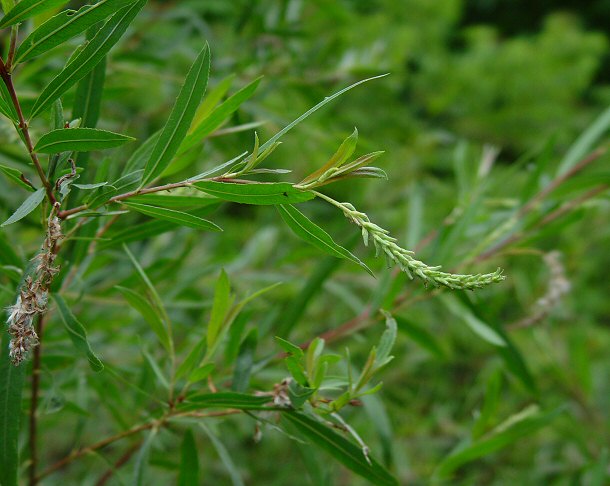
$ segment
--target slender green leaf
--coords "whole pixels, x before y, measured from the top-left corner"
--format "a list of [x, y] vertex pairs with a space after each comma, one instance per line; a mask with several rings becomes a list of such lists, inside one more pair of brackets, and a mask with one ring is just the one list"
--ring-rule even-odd
[[154, 428], [153, 427], [144, 441], [137, 455], [134, 467], [133, 484], [135, 486], [142, 486], [151, 483], [145, 482], [146, 469], [148, 464], [151, 446], [158, 432], [158, 428]]
[[43, 135], [39, 140], [34, 149], [37, 153], [53, 154], [64, 152], [79, 152], [101, 150], [117, 147], [127, 142], [135, 140], [134, 138], [124, 135], [108, 131], [91, 128], [71, 128], [54, 130]]
[[87, 184], [72, 184], [72, 188], [73, 187], [83, 190], [93, 190], [107, 185], [109, 183], [105, 182], [99, 182], [101, 183]]
[[304, 357], [304, 351], [298, 346], [280, 337], [276, 336], [275, 335], [275, 339], [285, 352], [291, 354], [300, 359]]
[[124, 287], [116, 286], [115, 288], [118, 290], [132, 307], [139, 312], [157, 336], [164, 348], [169, 352], [171, 351], [170, 338], [167, 327], [163, 321], [163, 317], [159, 311], [149, 300], [132, 290]]
[[254, 362], [254, 356], [258, 341], [258, 330], [254, 327], [246, 336], [240, 346], [237, 358], [236, 360], [232, 383], [232, 390], [238, 392], [244, 392], [248, 390], [250, 382], [250, 376]]
[[151, 217], [172, 222], [182, 226], [185, 226], [196, 229], [201, 229], [211, 231], [223, 231], [220, 227], [212, 222], [189, 213], [170, 209], [131, 202], [122, 202], [122, 204], [129, 208]]
[[178, 480], [178, 486], [197, 486], [200, 484], [199, 473], [199, 464], [197, 448], [192, 430], [186, 430], [181, 447], [181, 459]]
[[178, 406], [178, 409], [188, 411], [188, 410], [208, 408], [221, 408], [247, 410], [260, 410], [273, 409], [273, 407], [265, 406], [273, 401], [272, 397], [266, 396], [257, 396], [233, 392], [219, 392], [217, 393], [202, 393], [193, 395], [187, 398], [183, 403]]
[[204, 192], [224, 200], [239, 203], [257, 205], [273, 205], [303, 202], [315, 198], [312, 193], [294, 188], [291, 184], [283, 182], [275, 183], [254, 183], [248, 184], [228, 183], [213, 181], [203, 181], [193, 184], [194, 187]]
[[0, 0], [0, 4], [4, 13], [6, 14], [8, 12], [13, 8], [15, 4], [15, 0]]
[[445, 294], [440, 296], [441, 300], [450, 312], [460, 319], [476, 334], [481, 338], [491, 344], [502, 347], [506, 347], [506, 342], [498, 332], [486, 323], [481, 320], [465, 305], [453, 295]]
[[45, 197], [45, 192], [44, 188], [40, 188], [29, 196], [22, 204], [5, 222], [0, 225], [2, 227], [12, 224], [24, 218], [33, 211], [41, 204]]
[[316, 180], [331, 168], [339, 167], [345, 163], [354, 152], [358, 141], [358, 130], [355, 128], [352, 134], [344, 140], [337, 151], [326, 164], [305, 178], [300, 184], [306, 184]]
[[506, 344], [506, 346], [498, 347], [496, 351], [502, 359], [506, 367], [521, 383], [533, 396], [538, 394], [537, 384], [522, 353], [507, 333], [500, 328], [496, 330]]
[[99, 372], [103, 370], [104, 366], [97, 356], [94, 353], [87, 339], [87, 334], [85, 328], [75, 317], [61, 296], [55, 294], [53, 297], [57, 306], [60, 316], [73, 343], [76, 349], [86, 356], [93, 371]]
[[463, 465], [490, 454], [509, 445], [513, 444], [523, 437], [531, 435], [553, 421], [564, 410], [563, 406], [548, 412], [539, 412], [536, 406], [532, 406], [512, 416], [489, 433], [475, 441], [471, 442], [467, 441], [446, 457], [437, 468], [435, 475], [440, 478], [449, 478], [454, 471]]
[[35, 191], [36, 189], [22, 180], [23, 174], [20, 170], [11, 167], [0, 165], [0, 171], [6, 175], [10, 180], [23, 188], [27, 189], [29, 191]]
[[471, 435], [473, 439], [476, 439], [483, 435], [487, 430], [489, 425], [495, 417], [501, 397], [502, 383], [502, 374], [500, 369], [496, 369], [487, 380], [483, 405], [478, 415], [478, 417], [473, 427]]
[[196, 369], [189, 374], [188, 381], [190, 383], [194, 383], [206, 379], [214, 369], [215, 367], [214, 363], [208, 363]]
[[219, 438], [215, 435], [203, 423], [199, 423], [200, 427], [205, 431], [217, 452], [223, 464], [229, 473], [233, 486], [245, 486], [237, 467], [232, 458], [231, 455]]
[[344, 88], [330, 96], [326, 97], [320, 102], [285, 127], [272, 137], [258, 149], [262, 152], [263, 151], [276, 142], [289, 131], [321, 108], [346, 92], [360, 85], [370, 81], [382, 78], [388, 75], [388, 73], [368, 78], [357, 82]]
[[555, 176], [563, 175], [572, 168], [592, 150], [594, 146], [607, 131], [610, 127], [610, 107], [601, 113], [598, 117], [578, 138], [569, 149], [560, 163]]
[[191, 132], [200, 124], [203, 119], [207, 118], [214, 108], [218, 105], [230, 88], [235, 78], [234, 72], [223, 79], [207, 92], [204, 99], [198, 108], [189, 132]]
[[15, 64], [29, 60], [55, 47], [84, 32], [90, 27], [110, 16], [120, 9], [134, 2], [136, 0], [100, 0], [92, 5], [85, 5], [77, 11], [71, 10], [66, 10], [54, 16], [42, 24], [29, 35], [20, 45], [15, 56]]
[[179, 379], [188, 374], [200, 363], [204, 355], [205, 347], [206, 343], [205, 336], [199, 340], [199, 341], [191, 350], [187, 356], [177, 369], [175, 376], [176, 379]]
[[237, 92], [217, 107], [194, 128], [190, 132], [184, 139], [180, 146], [179, 153], [184, 153], [201, 141], [224, 123], [228, 117], [232, 114], [247, 100], [253, 95], [259, 84], [262, 78], [259, 77], [249, 84]]
[[357, 474], [365, 478], [377, 486], [392, 486], [399, 485], [397, 481], [387, 470], [371, 457], [367, 458], [362, 449], [328, 427], [313, 419], [301, 413], [288, 411], [282, 415], [282, 420], [292, 425], [299, 434], [330, 454], [336, 459]]
[[25, 377], [25, 373], [27, 366], [23, 364], [17, 367], [10, 362], [8, 346], [10, 339], [9, 334], [3, 330], [2, 333], [0, 355], [0, 485], [5, 486], [18, 486], [19, 456], [19, 432], [21, 415], [22, 393]]
[[337, 244], [328, 233], [309, 219], [295, 207], [289, 204], [281, 204], [276, 206], [282, 218], [289, 227], [295, 234], [322, 251], [338, 258], [343, 258], [348, 259], [357, 264], [373, 275], [372, 271], [358, 258], [345, 248]]
[[[162, 220], [153, 220], [138, 225], [134, 227], [130, 227], [113, 232], [108, 233], [108, 241], [100, 242], [98, 248], [103, 249], [130, 242], [138, 241], [149, 238], [153, 238], [170, 231], [176, 230], [180, 225]], [[209, 214], [217, 208], [218, 204], [214, 204], [192, 211], [192, 213], [198, 216], [205, 216]]]
[[171, 163], [188, 131], [206, 89], [209, 75], [210, 63], [210, 56], [209, 47], [207, 43], [202, 50], [188, 73], [184, 84], [179, 94], [168, 120], [159, 137], [144, 170], [141, 186], [146, 185], [161, 175]]
[[214, 299], [207, 331], [207, 343], [208, 349], [212, 348], [215, 344], [223, 325], [226, 321], [226, 317], [233, 302], [233, 299], [230, 292], [230, 283], [226, 272], [222, 270], [215, 286]]
[[397, 323], [391, 314], [385, 311], [381, 311], [385, 317], [386, 325], [386, 329], [382, 335], [379, 343], [377, 347], [376, 360], [375, 364], [378, 366], [382, 366], [390, 357], [390, 353], [394, 345], [397, 335]]
[[34, 104], [30, 116], [32, 118], [50, 107], [59, 97], [96, 67], [111, 49], [120, 39], [139, 12], [145, 5], [147, 0], [137, 0], [136, 2], [120, 10], [112, 16], [84, 48], [74, 56], [64, 68], [43, 90]]
[[145, 347], [141, 347], [141, 352], [145, 359], [148, 364], [159, 382], [165, 390], [169, 391], [171, 387], [168, 380], [163, 372], [157, 359], [152, 356]]
[[21, 0], [7, 12], [5, 16], [0, 21], [0, 28], [4, 28], [24, 21], [32, 17], [61, 6], [67, 2], [67, 0]]
[[11, 96], [5, 83], [0, 81], [0, 107], [4, 115], [15, 123], [18, 123], [19, 117], [16, 109], [13, 103]]
[[123, 249], [132, 263], [141, 279], [147, 287], [151, 300], [165, 325], [169, 342], [169, 348], [173, 354], [174, 349], [171, 329], [171, 322], [168, 316], [162, 301], [156, 289], [142, 267], [126, 245], [123, 243]]

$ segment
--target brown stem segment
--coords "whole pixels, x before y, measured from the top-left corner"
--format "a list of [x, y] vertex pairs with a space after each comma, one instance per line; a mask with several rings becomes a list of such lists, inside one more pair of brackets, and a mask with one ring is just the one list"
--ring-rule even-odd
[[34, 348], [33, 353], [32, 378], [31, 389], [31, 404], [29, 414], [29, 431], [30, 463], [28, 476], [29, 478], [28, 486], [35, 486], [38, 482], [36, 476], [36, 472], [38, 463], [37, 442], [37, 409], [39, 397], [41, 365], [41, 345], [44, 328], [44, 315], [39, 315], [37, 320], [36, 331], [40, 343]]
[[53, 192], [53, 188], [46, 176], [36, 153], [30, 135], [27, 121], [26, 121], [12, 81], [12, 76], [4, 63], [0, 58], [0, 76], [5, 84], [17, 113], [18, 117], [18, 127], [23, 136], [23, 140], [40, 179], [45, 189], [48, 200], [54, 206], [58, 204]]
[[125, 453], [115, 462], [113, 466], [104, 473], [97, 482], [95, 486], [102, 486], [106, 484], [108, 480], [110, 480], [116, 471], [126, 463], [141, 446], [142, 442], [141, 441], [135, 443], [131, 445]]
[[[203, 179], [196, 181], [183, 181], [174, 183], [170, 183], [165, 185], [134, 190], [113, 197], [108, 200], [104, 204], [116, 203], [121, 201], [127, 199], [140, 195], [148, 194], [186, 187], [189, 187], [196, 182], [207, 180], [236, 183], [252, 183], [252, 181], [237, 179], [233, 179], [221, 177], [216, 177], [209, 179]], [[92, 208], [86, 205], [82, 205], [80, 206], [58, 212], [58, 217], [61, 219], [65, 219], [70, 216]]]

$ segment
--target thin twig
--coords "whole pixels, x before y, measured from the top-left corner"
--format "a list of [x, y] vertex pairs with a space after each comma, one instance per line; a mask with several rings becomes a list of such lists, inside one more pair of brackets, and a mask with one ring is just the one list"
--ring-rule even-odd
[[26, 121], [12, 81], [12, 76], [4, 63], [0, 58], [0, 75], [6, 86], [18, 116], [18, 127], [23, 136], [23, 140], [40, 179], [45, 189], [47, 197], [52, 206], [56, 206], [57, 201], [54, 195], [52, 186], [47, 178], [36, 153], [30, 136], [28, 124]]
[[108, 480], [111, 479], [115, 472], [130, 460], [134, 453], [141, 447], [142, 441], [138, 441], [131, 445], [127, 450], [114, 464], [114, 465], [105, 472], [96, 483], [95, 486], [101, 486], [105, 485]]
[[[160, 186], [138, 189], [121, 194], [113, 197], [101, 205], [119, 202], [136, 196], [154, 193], [192, 186], [195, 182], [210, 181], [237, 183], [246, 184], [255, 183], [252, 181], [237, 179], [233, 179], [225, 177], [215, 177], [213, 178], [197, 180], [198, 181], [189, 180], [171, 183]], [[79, 213], [88, 209], [95, 209], [86, 205], [82, 205], [77, 207], [62, 211], [59, 211], [58, 216], [60, 219], [64, 219], [75, 214]]]
[[44, 315], [39, 315], [37, 319], [36, 328], [36, 332], [38, 336], [39, 344], [33, 349], [32, 371], [31, 394], [31, 402], [29, 414], [29, 444], [30, 450], [29, 479], [28, 486], [35, 486], [38, 481], [36, 477], [36, 473], [38, 464], [37, 441], [37, 410], [39, 395], [40, 384], [41, 364], [42, 342], [44, 327]]
[[8, 55], [7, 57], [6, 68], [9, 73], [11, 73], [13, 68], [13, 63], [16, 51], [17, 39], [19, 25], [14, 25], [11, 29], [10, 42]]
[[35, 480], [39, 481], [56, 471], [61, 469], [75, 460], [83, 456], [96, 451], [122, 439], [153, 428], [160, 428], [172, 418], [189, 417], [203, 418], [216, 417], [222, 417], [235, 414], [242, 413], [242, 410], [232, 409], [207, 412], [194, 411], [173, 413], [168, 414], [161, 418], [132, 428], [122, 432], [106, 438], [91, 445], [74, 451], [50, 466], [37, 476]]
[[44, 478], [75, 460], [85, 455], [103, 448], [112, 443], [140, 432], [160, 425], [158, 421], [153, 421], [132, 428], [104, 439], [87, 447], [76, 450], [55, 463], [46, 469], [35, 478], [39, 481]]

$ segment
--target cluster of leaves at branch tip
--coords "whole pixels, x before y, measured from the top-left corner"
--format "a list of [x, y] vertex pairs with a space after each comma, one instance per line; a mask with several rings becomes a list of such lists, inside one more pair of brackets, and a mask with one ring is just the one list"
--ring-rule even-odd
[[504, 280], [501, 269], [485, 274], [454, 274], [440, 271], [441, 266], [430, 266], [414, 258], [413, 252], [400, 247], [397, 243], [397, 239], [391, 236], [387, 230], [370, 221], [366, 214], [359, 211], [349, 202], [339, 202], [313, 189], [342, 179], [354, 177], [388, 178], [385, 172], [380, 168], [364, 165], [373, 161], [384, 152], [375, 152], [367, 154], [347, 163], [355, 150], [358, 138], [357, 129], [343, 142], [337, 151], [324, 166], [306, 177], [298, 184], [293, 186], [300, 189], [312, 191], [315, 195], [325, 200], [341, 210], [346, 218], [361, 228], [363, 240], [366, 247], [372, 239], [377, 255], [384, 254], [389, 265], [396, 265], [412, 279], [416, 276], [435, 286], [443, 286], [453, 289], [471, 290]]
[[373, 386], [369, 386], [373, 379], [393, 358], [390, 353], [394, 345], [397, 334], [397, 323], [390, 313], [382, 310], [386, 325], [386, 329], [383, 333], [377, 346], [373, 346], [359, 375], [355, 380], [351, 373], [352, 367], [348, 353], [347, 360], [347, 380], [344, 385], [344, 390], [332, 401], [319, 396], [324, 387], [324, 382], [329, 378], [328, 373], [330, 366], [342, 361], [342, 356], [335, 354], [324, 354], [325, 340], [317, 337], [310, 343], [306, 351], [284, 339], [276, 337], [277, 342], [287, 354], [285, 361], [286, 366], [291, 375], [289, 379], [284, 380], [280, 392], [275, 395], [274, 403], [279, 406], [290, 406], [297, 409], [302, 408], [307, 402], [313, 406], [318, 414], [327, 415], [336, 413], [347, 405], [357, 403], [361, 397], [378, 392], [382, 385], [381, 381]]

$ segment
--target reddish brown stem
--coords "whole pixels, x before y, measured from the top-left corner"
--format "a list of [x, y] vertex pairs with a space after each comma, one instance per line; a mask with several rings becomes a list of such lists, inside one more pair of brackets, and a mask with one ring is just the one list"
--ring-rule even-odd
[[36, 326], [36, 331], [39, 341], [38, 345], [34, 347], [33, 353], [32, 368], [31, 401], [29, 416], [29, 433], [30, 461], [28, 477], [29, 477], [29, 486], [35, 486], [38, 481], [36, 477], [36, 473], [38, 462], [37, 435], [37, 409], [39, 398], [41, 364], [42, 342], [44, 327], [44, 315], [38, 315]]
[[142, 440], [131, 445], [125, 453], [114, 463], [113, 467], [107, 470], [100, 478], [97, 482], [95, 486], [101, 486], [105, 485], [108, 480], [110, 480], [116, 471], [125, 464], [126, 464], [136, 451], [138, 450], [142, 443]]
[[9, 93], [12, 103], [16, 110], [18, 118], [18, 127], [23, 136], [23, 140], [40, 179], [45, 189], [48, 200], [54, 206], [58, 203], [53, 193], [53, 189], [49, 181], [46, 176], [36, 153], [30, 136], [28, 124], [26, 121], [12, 81], [12, 76], [4, 63], [0, 58], [0, 76], [5, 84]]

